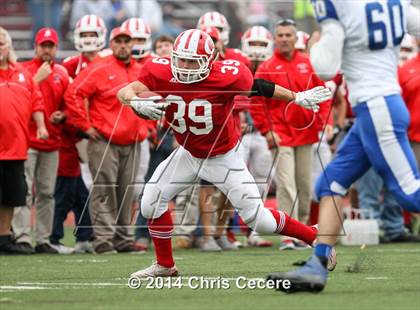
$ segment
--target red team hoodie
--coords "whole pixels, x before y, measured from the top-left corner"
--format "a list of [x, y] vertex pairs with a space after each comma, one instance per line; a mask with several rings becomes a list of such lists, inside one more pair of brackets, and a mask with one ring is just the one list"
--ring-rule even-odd
[[0, 70], [0, 94], [1, 98], [0, 109], [0, 128], [2, 143], [0, 143], [0, 160], [26, 160], [29, 141], [29, 123], [31, 119], [32, 113], [44, 110], [42, 95], [37, 84], [33, 82], [31, 74], [21, 65], [16, 63], [9, 63], [8, 70]]
[[[31, 120], [29, 127], [29, 136], [30, 140], [29, 145], [30, 147], [40, 151], [50, 152], [58, 150], [61, 142], [60, 135], [62, 125], [58, 124], [52, 124], [49, 120], [50, 115], [55, 111], [64, 109], [64, 102], [63, 97], [64, 93], [67, 88], [69, 81], [68, 73], [64, 67], [60, 65], [53, 63], [51, 65], [52, 73], [44, 80], [39, 83], [39, 87], [41, 91], [44, 104], [44, 114], [46, 127], [50, 137], [46, 140], [37, 139], [36, 135], [37, 129], [35, 121]], [[22, 63], [22, 65], [34, 76], [43, 62], [43, 61], [37, 58]]]
[[410, 113], [410, 124], [408, 130], [408, 135], [410, 140], [415, 142], [420, 143], [420, 51], [416, 57], [409, 60], [399, 68], [399, 78], [400, 84], [402, 88], [402, 95]]
[[[253, 97], [250, 111], [254, 121], [255, 126], [263, 135], [272, 130], [276, 132], [281, 139], [280, 145], [292, 147], [315, 143], [319, 141], [318, 134], [323, 128], [328, 121], [328, 116], [331, 102], [329, 101], [320, 104], [320, 112], [315, 114], [311, 111], [292, 103], [283, 102], [262, 97]], [[296, 51], [290, 61], [285, 58], [276, 50], [275, 54], [269, 59], [260, 65], [255, 75], [255, 78], [263, 78], [295, 92], [305, 91], [317, 86], [325, 86], [324, 82], [319, 79], [314, 72], [308, 57], [300, 52]]]

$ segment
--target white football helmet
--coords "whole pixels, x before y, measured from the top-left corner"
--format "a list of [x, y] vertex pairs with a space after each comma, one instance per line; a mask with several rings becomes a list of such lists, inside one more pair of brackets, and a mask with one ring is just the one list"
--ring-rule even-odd
[[246, 31], [243, 35], [241, 39], [242, 51], [247, 55], [250, 60], [255, 61], [264, 61], [271, 57], [273, 53], [273, 39], [272, 35], [265, 27], [261, 26], [253, 26]]
[[217, 56], [217, 52], [212, 39], [207, 33], [197, 29], [191, 29], [183, 32], [176, 38], [172, 52], [171, 66], [173, 77], [180, 83], [188, 84], [201, 81], [208, 77], [213, 63]]
[[208, 12], [206, 13], [200, 17], [197, 25], [197, 29], [200, 29], [204, 27], [211, 26], [218, 28], [222, 40], [225, 46], [229, 43], [230, 26], [229, 25], [225, 16], [220, 13], [214, 11], [212, 12]]
[[[78, 51], [83, 52], [101, 51], [105, 47], [106, 43], [106, 38], [107, 30], [104, 22], [102, 18], [96, 15], [86, 15], [77, 21], [74, 33], [74, 39], [75, 47]], [[97, 37], [81, 37], [81, 33], [92, 32], [97, 33]]]
[[134, 44], [132, 48], [132, 57], [136, 59], [142, 58], [150, 54], [152, 48], [151, 29], [149, 25], [141, 18], [130, 18], [124, 22], [121, 26], [121, 28], [129, 30], [132, 34], [132, 38], [145, 39], [144, 44]]

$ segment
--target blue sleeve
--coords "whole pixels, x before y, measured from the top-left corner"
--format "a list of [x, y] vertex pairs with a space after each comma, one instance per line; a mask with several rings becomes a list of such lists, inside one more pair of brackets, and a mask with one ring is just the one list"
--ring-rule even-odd
[[330, 19], [339, 20], [337, 12], [332, 0], [311, 0], [315, 13], [318, 22], [320, 23], [324, 21], [325, 20]]

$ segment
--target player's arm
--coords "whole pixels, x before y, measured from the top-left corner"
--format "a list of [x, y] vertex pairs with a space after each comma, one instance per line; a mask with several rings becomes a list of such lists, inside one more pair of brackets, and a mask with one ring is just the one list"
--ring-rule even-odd
[[311, 63], [316, 73], [322, 80], [327, 81], [333, 78], [341, 68], [343, 45], [344, 47], [345, 31], [340, 21], [339, 12], [347, 10], [344, 8], [338, 9], [346, 2], [335, 0], [314, 0], [312, 1], [317, 20], [321, 26], [321, 36], [318, 42], [311, 47], [310, 52], [310, 57]]
[[278, 85], [271, 81], [263, 79], [258, 78], [254, 80], [251, 91], [241, 94], [248, 96], [263, 96], [269, 98], [280, 100], [288, 102], [293, 102], [307, 109], [315, 110], [313, 111], [318, 112], [319, 108], [318, 104], [327, 100], [331, 99], [332, 95], [331, 91], [327, 88], [323, 86], [319, 86], [306, 91], [300, 92], [294, 92], [279, 85]]
[[148, 87], [139, 81], [135, 81], [120, 89], [117, 95], [118, 100], [124, 105], [130, 106], [137, 114], [143, 118], [151, 120], [158, 120], [163, 116], [165, 108], [167, 107], [167, 104], [162, 102], [155, 102], [163, 98], [160, 96], [152, 96], [144, 98], [137, 97], [140, 94], [149, 91]]
[[410, 5], [408, 10], [407, 11], [407, 27], [408, 33], [412, 35], [418, 39], [420, 38], [420, 10], [418, 9], [412, 5]]
[[310, 57], [311, 63], [316, 73], [322, 80], [327, 81], [332, 79], [341, 68], [343, 45], [344, 47], [345, 33], [343, 27], [338, 21], [329, 19], [321, 23], [322, 31], [320, 40], [311, 47], [310, 52]]
[[149, 91], [148, 87], [146, 86], [142, 83], [138, 81], [135, 81], [131, 83], [120, 89], [117, 94], [117, 97], [122, 104], [125, 105], [130, 105], [131, 101], [132, 100], [136, 99], [137, 95], [138, 94], [142, 92]]

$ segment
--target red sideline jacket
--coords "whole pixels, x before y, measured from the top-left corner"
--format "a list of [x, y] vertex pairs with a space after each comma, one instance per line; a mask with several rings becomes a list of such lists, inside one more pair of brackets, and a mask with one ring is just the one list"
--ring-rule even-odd
[[402, 90], [402, 95], [410, 113], [410, 117], [411, 121], [408, 130], [408, 135], [410, 140], [415, 142], [420, 143], [420, 51], [416, 57], [409, 60], [399, 68], [399, 79]]
[[[69, 121], [81, 130], [86, 131], [92, 126], [102, 135], [112, 143], [120, 145], [128, 145], [143, 140], [147, 137], [148, 131], [145, 121], [137, 116], [135, 114], [130, 107], [124, 106], [119, 102], [116, 96], [118, 91], [123, 87], [136, 80], [140, 73], [141, 67], [133, 60], [127, 65], [112, 56], [106, 61], [102, 61], [91, 66], [81, 72], [69, 87], [65, 95], [65, 99], [69, 110]], [[89, 99], [89, 120], [84, 102], [84, 97]]]
[[2, 142], [0, 144], [0, 160], [26, 160], [29, 140], [29, 123], [33, 112], [44, 111], [42, 96], [37, 84], [33, 82], [31, 74], [21, 65], [16, 63], [9, 63], [8, 70], [0, 70], [0, 130]]
[[[66, 70], [63, 66], [54, 63], [50, 66], [52, 67], [52, 72], [46, 79], [39, 83], [39, 87], [41, 91], [44, 104], [44, 111], [45, 123], [50, 137], [46, 140], [40, 140], [36, 138], [36, 134], [37, 128], [35, 122], [31, 120], [29, 128], [30, 141], [29, 146], [37, 150], [49, 152], [58, 150], [61, 142], [60, 134], [62, 126], [63, 125], [50, 123], [49, 118], [51, 114], [55, 111], [63, 109], [64, 105], [63, 97], [64, 93], [67, 88], [69, 80], [68, 74]], [[43, 61], [37, 58], [22, 63], [22, 65], [27, 68], [33, 77], [43, 63]]]
[[[328, 121], [328, 116], [331, 103], [330, 101], [325, 102], [320, 105], [320, 112], [315, 114], [311, 111], [297, 105], [293, 103], [289, 103], [263, 97], [252, 97], [252, 104], [250, 108], [250, 112], [253, 118], [255, 126], [264, 136], [268, 131], [273, 130], [278, 134], [281, 139], [281, 145], [293, 147], [298, 146], [315, 143], [319, 140], [318, 134]], [[296, 51], [290, 61], [286, 59], [276, 51], [272, 57], [260, 65], [255, 75], [255, 78], [263, 78], [295, 92], [304, 91], [317, 86], [325, 86], [324, 82], [319, 79], [315, 74], [307, 56], [301, 53]]]

